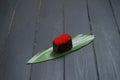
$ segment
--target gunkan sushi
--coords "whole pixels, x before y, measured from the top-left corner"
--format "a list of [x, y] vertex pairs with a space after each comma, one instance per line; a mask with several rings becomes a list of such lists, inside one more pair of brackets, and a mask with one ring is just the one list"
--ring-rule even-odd
[[72, 40], [70, 35], [68, 34], [62, 34], [60, 35], [53, 40], [53, 52], [57, 53], [61, 53], [69, 50], [72, 48]]

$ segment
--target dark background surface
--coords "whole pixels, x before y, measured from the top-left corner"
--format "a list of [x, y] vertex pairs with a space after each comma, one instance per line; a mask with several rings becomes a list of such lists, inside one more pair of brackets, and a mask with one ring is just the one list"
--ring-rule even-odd
[[[120, 0], [0, 0], [0, 80], [120, 80]], [[64, 57], [41, 63], [31, 65], [27, 65], [26, 62], [37, 52], [47, 47], [52, 45], [52, 39], [62, 33], [68, 33], [72, 35], [80, 34], [81, 33], [92, 34], [96, 35], [94, 42], [87, 46], [75, 52]]]

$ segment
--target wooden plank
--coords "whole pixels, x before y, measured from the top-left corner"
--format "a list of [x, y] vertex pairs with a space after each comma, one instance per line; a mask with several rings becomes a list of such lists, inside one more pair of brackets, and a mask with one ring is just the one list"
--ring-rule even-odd
[[3, 51], [5, 46], [5, 43], [8, 36], [8, 32], [11, 30], [9, 28], [11, 27], [12, 17], [14, 17], [14, 11], [16, 7], [16, 2], [18, 1], [14, 0], [9, 1], [11, 0], [1, 0], [0, 3], [0, 56]]
[[119, 26], [119, 33], [120, 31], [120, 0], [109, 0], [111, 5], [111, 7], [113, 11], [113, 15], [117, 23], [116, 24], [118, 28]]
[[[66, 56], [65, 59], [65, 80], [97, 80], [97, 74], [95, 62], [92, 46], [92, 44], [90, 44], [90, 45], [83, 48], [82, 49], [75, 52], [71, 54]], [[65, 0], [64, 3], [64, 11], [65, 27], [65, 32], [74, 35], [82, 33], [90, 34], [90, 29], [88, 17], [86, 4], [85, 0]]]
[[93, 32], [96, 36], [95, 42], [94, 43], [97, 60], [99, 75], [99, 80], [120, 80], [120, 53], [119, 55], [120, 51], [120, 36], [118, 31], [116, 25], [111, 8], [108, 0], [88, 0], [89, 11], [90, 15], [90, 19], [92, 26]]
[[[53, 38], [61, 33], [62, 33], [62, 9], [61, 0], [42, 0], [41, 5], [40, 13], [38, 19], [36, 35], [35, 41], [36, 45], [34, 50], [34, 54], [39, 51], [50, 46], [52, 46], [52, 42]], [[64, 70], [64, 59], [62, 58], [58, 58], [60, 59], [57, 59], [41, 63], [37, 64], [33, 64], [32, 67], [32, 69], [31, 80], [63, 80], [64, 72], [63, 74]]]
[[7, 46], [5, 51], [4, 52], [3, 54], [2, 52], [2, 61], [0, 69], [3, 71], [0, 71], [1, 75], [0, 76], [0, 80], [29, 80], [30, 72], [30, 66], [28, 65], [26, 65], [27, 60], [31, 57], [33, 50], [34, 31], [36, 29], [34, 29], [36, 24], [38, 9], [38, 0], [19, 0], [16, 11], [15, 17], [13, 21], [11, 32], [8, 38]]
[[10, 32], [10, 30], [11, 24], [13, 20], [12, 21], [12, 16], [14, 19], [14, 9], [15, 11], [17, 1], [15, 0], [10, 0], [12, 1], [6, 0], [1, 0], [0, 3], [0, 78], [2, 76], [4, 71], [3, 68], [3, 62], [2, 64], [3, 60], [3, 53], [5, 49], [8, 36]]

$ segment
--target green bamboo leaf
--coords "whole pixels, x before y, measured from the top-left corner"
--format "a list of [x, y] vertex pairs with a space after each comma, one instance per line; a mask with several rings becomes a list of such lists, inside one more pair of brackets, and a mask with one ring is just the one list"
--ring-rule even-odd
[[73, 48], [70, 50], [63, 53], [58, 53], [58, 54], [53, 52], [53, 47], [50, 47], [44, 50], [39, 52], [30, 59], [27, 63], [36, 63], [45, 61], [53, 59], [64, 56], [65, 55], [70, 54], [70, 53], [75, 51], [88, 44], [92, 41], [94, 40], [94, 35], [83, 34], [79, 34], [79, 35], [73, 37], [72, 40]]

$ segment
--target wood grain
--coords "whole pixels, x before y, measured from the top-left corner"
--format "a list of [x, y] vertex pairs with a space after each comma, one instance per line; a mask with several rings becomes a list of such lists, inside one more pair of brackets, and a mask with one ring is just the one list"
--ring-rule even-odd
[[[0, 0], [0, 80], [120, 80], [120, 24], [120, 0]], [[86, 33], [88, 34], [92, 33], [96, 36], [95, 41], [91, 44], [71, 54], [64, 57], [49, 61], [42, 63], [35, 64], [31, 65], [27, 65], [26, 62], [37, 52], [52, 45], [53, 38], [64, 32], [69, 34], [74, 35], [82, 33]]]
[[3, 54], [2, 52], [2, 58], [1, 63], [2, 61], [0, 68], [3, 71], [0, 71], [1, 75], [0, 76], [0, 80], [28, 80], [30, 75], [30, 66], [28, 65], [26, 65], [27, 60], [31, 57], [33, 50], [33, 45], [34, 33], [36, 21], [38, 10], [37, 9], [38, 5], [38, 1], [32, 0], [19, 0], [16, 10], [13, 22], [11, 26], [12, 26], [12, 29], [10, 34], [8, 38], [8, 40], [5, 51], [4, 52]]
[[[62, 23], [62, 7], [61, 2], [62, 4], [61, 0], [42, 0], [41, 3], [41, 7], [40, 9], [38, 18], [36, 28], [36, 35], [34, 41], [35, 39], [34, 43], [35, 43], [34, 49], [34, 53], [33, 56], [37, 52], [41, 50], [50, 46], [52, 46], [52, 42], [53, 38], [57, 36], [63, 32]], [[32, 69], [31, 80], [63, 80], [64, 72], [63, 74], [64, 70], [64, 59], [62, 58], [58, 58], [60, 59], [57, 59], [41, 63], [35, 64], [32, 65]]]
[[113, 16], [116, 22], [116, 25], [118, 28], [120, 34], [120, 21], [119, 23], [120, 19], [120, 0], [109, 0], [113, 14]]
[[95, 46], [95, 50], [97, 59], [99, 75], [99, 80], [118, 80], [120, 79], [119, 74], [120, 76], [120, 57], [119, 59], [120, 55], [120, 48], [119, 50], [120, 46], [120, 36], [118, 31], [116, 25], [111, 7], [108, 0], [88, 0], [89, 11], [90, 15], [90, 21], [92, 26], [93, 32], [96, 36], [95, 43], [94, 41]]
[[5, 44], [7, 40], [8, 35], [9, 35], [11, 25], [10, 27], [11, 22], [12, 24], [12, 19], [10, 18], [12, 18], [14, 14], [13, 13], [16, 7], [17, 1], [15, 0], [10, 1], [8, 0], [1, 0], [0, 3], [0, 55], [2, 55], [2, 53], [4, 50], [6, 44]]
[[[71, 54], [66, 56], [65, 59], [65, 80], [97, 80], [97, 76], [95, 62], [92, 46], [92, 44], [89, 45]], [[74, 35], [81, 33], [91, 34], [90, 33], [90, 28], [89, 23], [87, 10], [87, 6], [85, 0], [65, 0], [64, 3], [64, 11], [65, 27], [65, 32]]]

